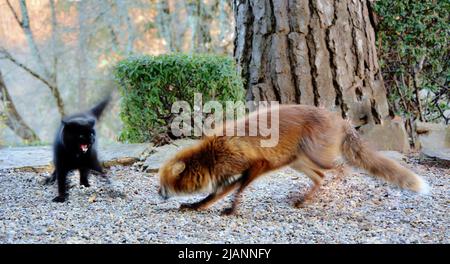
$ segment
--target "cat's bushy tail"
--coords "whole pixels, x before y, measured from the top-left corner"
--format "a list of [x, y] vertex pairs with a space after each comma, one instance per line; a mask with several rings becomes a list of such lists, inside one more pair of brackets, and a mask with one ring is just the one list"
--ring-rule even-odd
[[108, 96], [91, 109], [90, 112], [98, 119], [99, 119], [102, 113], [106, 107], [109, 103], [111, 99], [111, 95], [108, 95]]

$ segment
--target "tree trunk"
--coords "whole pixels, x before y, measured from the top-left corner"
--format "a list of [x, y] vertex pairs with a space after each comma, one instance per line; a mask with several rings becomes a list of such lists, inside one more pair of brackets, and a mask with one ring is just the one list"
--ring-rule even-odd
[[1, 109], [0, 113], [4, 112], [2, 113], [5, 115], [6, 119], [5, 123], [13, 132], [21, 138], [26, 141], [32, 142], [39, 141], [39, 139], [35, 132], [27, 125], [20, 115], [16, 109], [11, 97], [10, 96], [0, 70], [0, 109]]
[[88, 6], [86, 1], [81, 1], [77, 3], [78, 15], [78, 43], [77, 56], [76, 60], [78, 71], [78, 106], [82, 109], [86, 108], [88, 99], [87, 85], [88, 73], [88, 60], [87, 62], [88, 50], [87, 44], [88, 42], [88, 31], [87, 18]]
[[[118, 10], [118, 14], [120, 21], [120, 23], [124, 22], [126, 26], [126, 30], [122, 30], [121, 32], [126, 33], [127, 37], [126, 36], [127, 41], [126, 42], [125, 52], [126, 56], [130, 56], [133, 52], [134, 48], [134, 42], [136, 38], [136, 34], [135, 31], [129, 12], [129, 5], [126, 1], [120, 0], [116, 0], [116, 5]], [[123, 39], [125, 39], [125, 38], [124, 36]], [[125, 31], [127, 32], [122, 32]]]
[[377, 59], [374, 27], [367, 1], [319, 0], [234, 0], [234, 9], [236, 20], [235, 57], [238, 64], [238, 69], [246, 82], [247, 100], [262, 101], [277, 101], [284, 104], [302, 104], [322, 106], [341, 113], [344, 118], [349, 118], [357, 128], [366, 124], [379, 124], [389, 116], [389, 112], [384, 85]]

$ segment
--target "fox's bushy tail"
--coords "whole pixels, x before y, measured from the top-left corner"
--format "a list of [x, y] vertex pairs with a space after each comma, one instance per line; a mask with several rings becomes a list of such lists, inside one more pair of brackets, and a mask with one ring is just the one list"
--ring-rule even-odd
[[347, 161], [353, 166], [364, 169], [373, 175], [379, 177], [400, 187], [412, 190], [413, 191], [421, 193], [426, 193], [429, 191], [429, 187], [425, 180], [411, 171], [402, 166], [395, 161], [385, 157], [384, 156], [368, 147], [361, 139], [354, 128], [347, 124], [346, 123], [345, 131], [345, 135], [342, 147], [343, 154]]

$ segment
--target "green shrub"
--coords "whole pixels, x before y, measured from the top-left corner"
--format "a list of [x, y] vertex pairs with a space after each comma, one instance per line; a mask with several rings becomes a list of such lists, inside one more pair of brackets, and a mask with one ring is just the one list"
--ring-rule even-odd
[[243, 100], [244, 92], [242, 81], [236, 71], [234, 61], [231, 57], [201, 54], [188, 55], [184, 54], [171, 54], [169, 55], [131, 57], [119, 62], [115, 69], [115, 77], [119, 84], [122, 97], [120, 116], [124, 124], [119, 140], [131, 142], [140, 142], [153, 141], [162, 134], [167, 135], [167, 128], [172, 117], [171, 112], [171, 107], [174, 102], [180, 100], [188, 101], [192, 108], [195, 93], [201, 93], [203, 101], [214, 100], [221, 102]]
[[390, 106], [396, 113], [406, 116], [409, 120], [420, 119], [424, 121], [443, 121], [448, 123], [448, 118], [444, 116], [444, 111], [449, 109], [450, 103], [449, 83], [450, 79], [450, 52], [449, 40], [450, 26], [449, 19], [450, 1], [426, 0], [421, 1], [409, 0], [377, 0], [374, 7], [379, 20], [377, 36], [379, 43], [379, 57], [383, 74], [389, 97]]

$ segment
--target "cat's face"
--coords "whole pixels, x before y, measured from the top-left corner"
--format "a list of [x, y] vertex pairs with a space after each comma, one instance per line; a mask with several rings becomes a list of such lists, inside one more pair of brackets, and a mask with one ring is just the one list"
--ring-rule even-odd
[[93, 119], [76, 118], [69, 120], [63, 120], [63, 137], [64, 145], [69, 147], [82, 153], [87, 153], [91, 149], [95, 142], [95, 128], [94, 130], [95, 120]]

